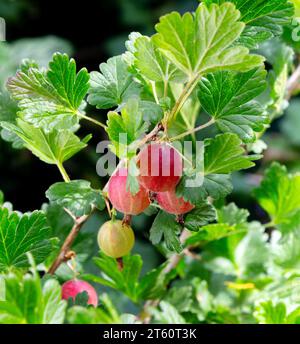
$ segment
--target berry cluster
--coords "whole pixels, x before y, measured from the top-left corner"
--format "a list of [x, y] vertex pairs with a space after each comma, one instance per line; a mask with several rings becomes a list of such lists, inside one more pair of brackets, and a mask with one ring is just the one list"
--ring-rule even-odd
[[[176, 187], [179, 182], [182, 175], [183, 167], [183, 163], [182, 158], [178, 151], [171, 146], [165, 143], [154, 143], [148, 145], [139, 152], [138, 159], [138, 164], [140, 173], [138, 177], [139, 184], [139, 190], [134, 196], [127, 188], [127, 180], [128, 172], [126, 168], [120, 168], [111, 176], [108, 186], [108, 196], [110, 201], [115, 209], [127, 215], [139, 215], [149, 206], [152, 200], [156, 201], [163, 210], [169, 213], [177, 215], [185, 214], [193, 209], [195, 206], [181, 198], [176, 196]], [[119, 258], [129, 253], [134, 244], [134, 233], [129, 225], [120, 221], [111, 220], [105, 223], [100, 229], [98, 236], [98, 242], [101, 250], [107, 255], [114, 258]]]

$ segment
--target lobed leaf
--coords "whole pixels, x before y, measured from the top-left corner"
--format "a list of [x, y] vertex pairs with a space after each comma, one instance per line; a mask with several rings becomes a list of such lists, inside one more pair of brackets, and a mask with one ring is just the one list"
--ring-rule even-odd
[[266, 89], [266, 72], [263, 68], [258, 68], [245, 73], [227, 72], [225, 71], [209, 74], [200, 81], [199, 90], [199, 98], [202, 106], [207, 113], [214, 118], [216, 124], [221, 131], [226, 132], [231, 132], [237, 134], [244, 142], [253, 141], [256, 137], [254, 131], [259, 132], [263, 130], [268, 118], [265, 110], [261, 104], [253, 99]]
[[91, 72], [91, 85], [89, 91], [88, 102], [100, 109], [109, 109], [124, 103], [133, 96], [138, 96], [140, 92], [140, 87], [133, 79], [133, 77], [128, 70], [128, 65], [120, 55], [109, 59], [107, 62], [100, 65], [100, 72]]
[[232, 191], [232, 186], [229, 173], [236, 171], [249, 168], [254, 166], [253, 160], [257, 159], [257, 156], [249, 156], [245, 155], [245, 150], [241, 147], [242, 142], [237, 135], [230, 133], [224, 133], [226, 134], [221, 134], [212, 139], [206, 139], [204, 143], [204, 177], [201, 185], [188, 186], [187, 182], [191, 182], [193, 184], [197, 177], [199, 177], [199, 172], [184, 175], [176, 189], [176, 194], [180, 196], [194, 204], [200, 204], [210, 196], [214, 199], [218, 199], [224, 197]]
[[185, 13], [182, 17], [178, 12], [173, 12], [160, 18], [160, 23], [156, 25], [157, 34], [153, 36], [153, 41], [167, 58], [171, 62], [181, 70], [191, 79], [197, 75], [201, 75], [219, 70], [231, 70], [246, 71], [255, 68], [263, 62], [263, 58], [257, 55], [250, 55], [247, 48], [240, 46], [231, 46], [240, 36], [245, 26], [240, 20], [240, 13], [233, 4], [226, 3], [219, 6], [214, 4], [207, 6], [204, 4], [200, 4], [194, 16], [190, 13]]
[[86, 69], [81, 70], [76, 75], [76, 63], [65, 54], [57, 53], [53, 55], [53, 59], [49, 64], [49, 70], [46, 72], [37, 68], [37, 66], [22, 69], [18, 71], [15, 77], [9, 79], [7, 83], [7, 87], [14, 99], [18, 100], [19, 111], [17, 115], [32, 124], [37, 128], [43, 128], [43, 130], [48, 132], [54, 129], [74, 129], [78, 124], [81, 107], [84, 105], [83, 100], [87, 92], [89, 85], [89, 75]]
[[159, 244], [163, 239], [168, 249], [175, 252], [180, 253], [182, 250], [182, 246], [179, 239], [179, 234], [181, 230], [180, 224], [175, 221], [175, 216], [162, 211], [160, 211], [156, 217], [154, 221], [150, 230], [150, 241], [155, 245]]
[[70, 158], [87, 146], [87, 143], [91, 136], [88, 136], [81, 141], [71, 130], [53, 130], [50, 132], [45, 132], [41, 129], [35, 127], [19, 119], [16, 125], [11, 123], [3, 122], [0, 123], [2, 127], [22, 140], [24, 146], [40, 159], [49, 164], [53, 164], [62, 163]]
[[285, 167], [277, 163], [273, 163], [270, 168], [266, 171], [265, 176], [259, 187], [255, 189], [254, 193], [260, 205], [267, 211], [275, 225], [283, 224], [287, 224], [293, 220], [293, 216], [300, 208], [300, 174], [289, 175]]
[[99, 190], [92, 189], [90, 182], [83, 180], [73, 180], [70, 182], [59, 182], [52, 185], [46, 192], [46, 196], [50, 202], [57, 204], [69, 210], [77, 217], [90, 213], [93, 207], [103, 210], [105, 207], [105, 202]]
[[64, 321], [66, 306], [66, 302], [61, 299], [61, 287], [57, 281], [53, 279], [48, 279], [42, 287], [40, 279], [35, 272], [34, 275], [28, 274], [21, 276], [22, 275], [9, 274], [4, 276], [5, 286], [5, 300], [0, 300], [0, 324], [62, 324]]
[[0, 271], [6, 270], [12, 267], [20, 268], [29, 267], [29, 263], [27, 257], [27, 253], [30, 252], [37, 263], [42, 263], [50, 253], [53, 248], [50, 238], [51, 234], [51, 230], [48, 225], [46, 217], [44, 213], [40, 211], [36, 211], [30, 214], [19, 215], [14, 212], [10, 213], [8, 209], [4, 208], [0, 208]]
[[111, 141], [113, 142], [115, 152], [119, 157], [126, 156], [130, 153], [135, 154], [135, 149], [132, 153], [128, 148], [128, 146], [139, 138], [146, 130], [148, 126], [143, 120], [143, 112], [138, 99], [136, 98], [131, 98], [126, 104], [124, 108], [121, 111], [121, 116], [116, 112], [109, 112], [108, 116], [107, 127], [107, 132]]
[[[283, 26], [289, 24], [294, 12], [292, 4], [287, 0], [270, 0], [266, 1], [262, 0], [230, 0], [228, 1], [234, 4], [241, 13], [241, 18], [240, 20], [247, 24], [238, 43], [248, 46], [250, 48], [255, 48], [260, 43], [275, 36], [281, 35], [283, 30]], [[220, 5], [229, 0], [204, 0], [207, 5], [214, 3]]]

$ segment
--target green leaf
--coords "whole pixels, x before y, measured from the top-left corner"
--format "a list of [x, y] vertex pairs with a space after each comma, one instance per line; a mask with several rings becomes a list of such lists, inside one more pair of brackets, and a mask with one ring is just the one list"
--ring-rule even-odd
[[216, 218], [216, 213], [215, 209], [211, 204], [207, 203], [202, 203], [190, 212], [189, 212], [185, 218], [184, 223], [185, 226], [188, 230], [197, 232], [198, 231], [199, 231], [202, 226], [206, 225], [210, 222], [214, 221]]
[[163, 119], [163, 114], [164, 114], [161, 106], [151, 101], [141, 100], [140, 103], [140, 107], [143, 114], [143, 120], [151, 123], [156, 124], [161, 121], [162, 117]]
[[222, 224], [213, 224], [206, 226], [205, 226], [198, 232], [194, 234], [187, 239], [185, 243], [187, 245], [196, 245], [205, 242], [209, 242], [219, 240], [232, 234], [235, 234], [236, 228], [233, 226], [229, 226], [231, 225], [220, 223]]
[[187, 186], [187, 181], [191, 181], [193, 182], [199, 173], [197, 172], [190, 175], [184, 175], [176, 189], [176, 194], [180, 196], [194, 204], [200, 204], [209, 196], [214, 199], [218, 199], [224, 197], [232, 191], [232, 185], [230, 179], [229, 173], [243, 169], [249, 168], [255, 165], [252, 161], [258, 157], [245, 155], [245, 150], [241, 147], [242, 142], [237, 135], [229, 133], [224, 134], [221, 134], [212, 139], [206, 139], [204, 143], [205, 148], [204, 153], [204, 177], [202, 185], [191, 187]]
[[170, 251], [174, 251], [178, 253], [182, 252], [182, 246], [179, 239], [179, 234], [181, 230], [181, 226], [175, 220], [175, 216], [164, 212], [160, 211], [156, 217], [154, 221], [150, 230], [150, 241], [155, 245], [159, 244], [164, 237], [164, 241], [167, 247]]
[[46, 131], [51, 131], [53, 128], [58, 129], [69, 129], [73, 128], [78, 124], [79, 116], [81, 116], [80, 110], [83, 105], [83, 100], [87, 92], [89, 85], [89, 75], [86, 69], [81, 70], [76, 75], [76, 63], [65, 54], [55, 53], [53, 59], [49, 64], [49, 70], [45, 72], [36, 68], [31, 68], [17, 72], [16, 76], [10, 79], [7, 84], [8, 89], [12, 95], [18, 102], [19, 110], [18, 115], [26, 121], [38, 128], [42, 128]]
[[46, 193], [46, 197], [50, 200], [48, 201], [58, 204], [62, 207], [67, 208], [73, 214], [77, 217], [90, 213], [93, 207], [94, 207], [102, 211], [105, 207], [105, 203], [100, 191], [92, 189], [90, 182], [83, 180], [73, 180], [68, 183], [64, 182], [60, 182], [56, 183], [49, 188]]
[[209, 74], [200, 81], [199, 98], [202, 106], [207, 113], [214, 118], [219, 129], [224, 132], [231, 132], [237, 134], [244, 142], [253, 141], [256, 137], [254, 131], [262, 131], [267, 120], [267, 114], [259, 102], [252, 100], [256, 97], [266, 88], [266, 72], [263, 68], [258, 68], [245, 73], [227, 72], [226, 71]]
[[151, 309], [150, 312], [154, 317], [157, 323], [164, 324], [185, 324], [186, 322], [185, 320], [180, 314], [174, 306], [169, 303], [165, 301], [161, 301], [159, 304], [160, 309], [154, 308]]
[[300, 240], [299, 233], [300, 235], [299, 227], [299, 222], [298, 227], [293, 229], [293, 230], [288, 232], [284, 232], [280, 235], [277, 231], [273, 233], [271, 244], [272, 255], [274, 264], [285, 269], [285, 271], [294, 270], [298, 269], [300, 262]]
[[[293, 14], [293, 5], [287, 0], [268, 0], [267, 2], [262, 0], [230, 0], [241, 13], [241, 18], [240, 20], [246, 23], [246, 27], [239, 41], [240, 44], [245, 44], [250, 48], [254, 48], [259, 43], [272, 37], [281, 35], [283, 26], [289, 23]], [[227, 0], [204, 0], [205, 3], [209, 5], [213, 3], [222, 4], [229, 1]]]
[[49, 164], [53, 164], [62, 163], [70, 158], [87, 146], [90, 136], [87, 136], [82, 142], [71, 130], [54, 130], [49, 133], [45, 133], [42, 129], [39, 129], [19, 119], [17, 122], [17, 126], [13, 124], [5, 122], [0, 123], [2, 127], [16, 135], [24, 142], [24, 146], [28, 149], [35, 155], [43, 161]]
[[[0, 92], [0, 124], [3, 120], [4, 122], [15, 123], [16, 121], [18, 108], [17, 103], [16, 101], [12, 99], [7, 91], [2, 91], [4, 92]], [[6, 141], [12, 143], [13, 148], [14, 148], [18, 149], [23, 147], [23, 143], [22, 140], [18, 138], [18, 136], [4, 129], [1, 129], [1, 138]]]
[[270, 248], [268, 242], [268, 235], [263, 227], [258, 222], [254, 222], [249, 224], [248, 232], [239, 243], [236, 248], [234, 254], [234, 258], [235, 264], [238, 268], [238, 272], [241, 276], [244, 275], [245, 277], [252, 278], [262, 273], [265, 273], [270, 260]]
[[282, 234], [286, 234], [288, 233], [298, 231], [296, 230], [300, 229], [300, 209], [296, 210], [295, 211], [291, 216], [283, 223], [277, 226], [277, 228]]
[[68, 55], [58, 53], [53, 55], [53, 59], [49, 64], [49, 69], [47, 73], [47, 76], [49, 80], [54, 87], [56, 91], [67, 103], [69, 108], [75, 111], [80, 107], [89, 87], [89, 75], [86, 69], [81, 69], [76, 75], [76, 64], [74, 59], [69, 60]]
[[30, 214], [19, 215], [15, 212], [11, 213], [5, 208], [0, 208], [0, 270], [5, 270], [13, 266], [19, 268], [28, 267], [29, 265], [26, 254], [30, 251], [37, 263], [41, 263], [51, 253], [52, 245], [50, 238], [51, 230], [48, 225], [44, 212], [36, 211]]
[[115, 147], [115, 152], [119, 157], [126, 156], [131, 153], [131, 154], [135, 155], [135, 149], [132, 153], [127, 147], [132, 143], [136, 141], [146, 130], [148, 126], [143, 120], [143, 114], [138, 98], [131, 98], [126, 104], [121, 111], [121, 116], [116, 112], [109, 112], [107, 122], [108, 128], [106, 129], [110, 139]]
[[203, 227], [196, 233], [192, 235], [186, 240], [185, 245], [193, 245], [198, 244], [202, 242], [208, 242], [218, 240], [227, 236], [235, 234], [238, 232], [245, 231], [247, 230], [247, 219], [249, 215], [248, 211], [244, 209], [239, 209], [234, 203], [230, 203], [230, 204], [221, 208], [217, 210], [217, 224], [208, 224]]
[[145, 36], [141, 36], [136, 39], [134, 44], [135, 48], [135, 56], [136, 58], [135, 65], [142, 75], [148, 79], [155, 82], [162, 82], [166, 83], [174, 81], [182, 81], [183, 75], [178, 71], [176, 67], [167, 60], [161, 53], [153, 43], [153, 39]]
[[194, 176], [191, 177], [186, 175], [183, 176], [176, 189], [176, 194], [181, 197], [195, 205], [200, 204], [210, 196], [214, 199], [217, 200], [224, 197], [232, 192], [233, 188], [230, 177], [230, 175], [222, 174], [213, 174], [204, 177], [203, 185], [199, 187], [187, 187], [186, 184], [189, 181], [194, 181]]
[[5, 300], [0, 302], [0, 324], [62, 324], [64, 321], [66, 305], [65, 301], [61, 299], [61, 287], [57, 281], [52, 279], [46, 281], [43, 287], [42, 287], [40, 279], [36, 272], [33, 274], [20, 275], [10, 274], [4, 276], [5, 286]]
[[247, 220], [249, 216], [249, 211], [245, 209], [241, 209], [237, 207], [234, 203], [229, 203], [229, 204], [225, 206], [220, 209], [218, 209], [217, 214], [218, 222], [221, 223], [225, 223], [232, 226], [236, 226], [240, 229], [241, 229], [247, 224]]
[[165, 292], [167, 288], [167, 285], [169, 281], [169, 277], [165, 270], [167, 263], [165, 262], [157, 268], [150, 271], [145, 275], [141, 279], [139, 283], [138, 290], [139, 298], [145, 300], [154, 300], [162, 297]]
[[11, 99], [9, 93], [4, 91], [5, 92], [0, 92], [0, 121], [4, 121], [14, 123], [16, 119], [16, 114], [18, 109], [17, 105], [15, 101]]
[[117, 56], [109, 59], [107, 62], [100, 65], [100, 72], [91, 72], [91, 86], [89, 91], [88, 102], [100, 109], [107, 109], [115, 107], [115, 106], [124, 104], [127, 100], [133, 96], [138, 96], [140, 92], [140, 87], [133, 79], [133, 77], [128, 70], [128, 65], [121, 56]]
[[61, 287], [57, 281], [53, 279], [45, 281], [42, 292], [43, 296], [42, 303], [37, 305], [39, 307], [40, 305], [42, 309], [41, 312], [43, 315], [42, 324], [61, 324], [64, 322], [64, 318], [66, 306], [65, 302], [61, 298]]
[[266, 106], [269, 113], [269, 117], [271, 121], [278, 117], [282, 115], [288, 104], [286, 100], [285, 101], [289, 73], [292, 68], [294, 59], [294, 54], [293, 49], [286, 45], [279, 39], [272, 39], [261, 46], [261, 51], [266, 57], [269, 63], [272, 65], [273, 69], [269, 71], [268, 85], [268, 92], [262, 99]]
[[174, 285], [168, 292], [168, 293], [164, 299], [164, 301], [166, 301], [173, 305], [180, 313], [187, 312], [191, 311], [194, 302], [193, 297], [193, 288], [191, 285], [187, 286], [183, 286], [179, 287]]
[[224, 134], [218, 135], [213, 139], [205, 139], [205, 152], [204, 159], [205, 173], [206, 175], [213, 174], [226, 174], [245, 169], [252, 167], [256, 164], [251, 161], [256, 159], [256, 156], [249, 156], [245, 155], [245, 151], [242, 147], [242, 141], [235, 134], [228, 133]]
[[293, 219], [293, 215], [300, 209], [300, 174], [289, 175], [285, 167], [277, 163], [273, 163], [270, 168], [266, 171], [265, 176], [259, 187], [255, 189], [254, 193], [260, 205], [267, 211], [275, 225], [282, 224], [287, 224]]
[[103, 277], [88, 275], [84, 276], [85, 279], [107, 286], [120, 291], [126, 294], [132, 301], [136, 302], [138, 299], [138, 281], [140, 274], [142, 266], [142, 258], [138, 255], [130, 255], [123, 257], [123, 268], [121, 272], [119, 269], [118, 264], [116, 260], [107, 256], [100, 252], [100, 257], [93, 258], [95, 263], [102, 273]]
[[284, 324], [286, 323], [286, 319], [287, 313], [285, 304], [281, 302], [274, 305], [272, 301], [268, 301], [262, 302], [256, 306], [256, 309], [254, 314], [256, 318], [260, 324]]
[[68, 303], [68, 307], [77, 306], [87, 307], [88, 306], [88, 302], [89, 296], [87, 292], [85, 290], [84, 292], [78, 293], [75, 297], [75, 299], [74, 299], [71, 297], [69, 297], [67, 301]]
[[250, 55], [247, 48], [239, 46], [233, 47], [232, 45], [240, 36], [244, 28], [245, 24], [239, 21], [240, 17], [240, 13], [233, 4], [227, 3], [218, 6], [214, 4], [208, 7], [204, 4], [200, 4], [194, 16], [190, 13], [186, 13], [181, 17], [179, 13], [173, 12], [160, 18], [160, 23], [156, 25], [157, 34], [153, 38], [154, 42], [157, 46], [168, 59], [181, 70], [191, 79], [197, 75], [201, 75], [219, 70], [231, 70], [246, 71], [254, 68], [263, 62], [263, 58], [256, 55]]
[[91, 307], [87, 308], [79, 306], [75, 306], [69, 309], [67, 315], [68, 323], [75, 324], [81, 324], [79, 325], [86, 324], [118, 324], [122, 323], [121, 319], [119, 316], [118, 312], [110, 299], [106, 293], [100, 299], [101, 307], [97, 308]]

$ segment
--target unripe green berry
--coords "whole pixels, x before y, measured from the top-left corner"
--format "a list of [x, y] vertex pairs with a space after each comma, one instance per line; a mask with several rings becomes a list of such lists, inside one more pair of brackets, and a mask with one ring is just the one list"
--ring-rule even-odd
[[132, 229], [129, 225], [125, 224], [118, 220], [112, 220], [103, 224], [100, 229], [98, 233], [98, 243], [101, 250], [108, 256], [115, 258], [119, 258], [129, 254], [134, 245], [135, 239], [134, 233]]

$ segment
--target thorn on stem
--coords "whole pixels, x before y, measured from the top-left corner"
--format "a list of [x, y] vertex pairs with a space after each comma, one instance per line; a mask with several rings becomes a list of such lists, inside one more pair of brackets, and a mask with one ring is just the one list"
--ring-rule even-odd
[[70, 250], [70, 251], [67, 252], [64, 257], [65, 261], [71, 260], [72, 259], [76, 257], [76, 255], [75, 251]]

